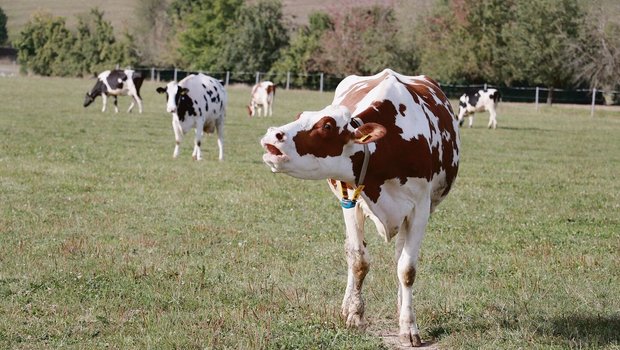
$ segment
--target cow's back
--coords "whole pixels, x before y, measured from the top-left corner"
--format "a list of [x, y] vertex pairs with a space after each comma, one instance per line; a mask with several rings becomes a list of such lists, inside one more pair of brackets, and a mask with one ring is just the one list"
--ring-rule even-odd
[[[345, 105], [352, 113], [353, 117], [360, 117], [365, 123], [374, 122], [385, 126], [387, 130], [386, 136], [377, 142], [368, 168], [370, 175], [366, 185], [367, 193], [371, 200], [378, 199], [383, 183], [396, 178], [404, 185], [410, 178], [424, 179], [431, 183], [431, 196], [433, 208], [448, 193], [457, 175], [460, 143], [457, 122], [450, 103], [435, 81], [425, 76], [403, 76], [388, 69], [372, 77], [349, 76], [340, 83], [336, 90], [333, 105]], [[360, 159], [353, 159], [354, 163], [363, 161], [360, 154]]]
[[192, 74], [180, 81], [178, 85], [189, 90], [188, 94], [194, 102], [195, 108], [198, 107], [198, 111], [203, 114], [207, 119], [214, 118], [223, 118], [225, 111], [225, 107], [227, 100], [227, 95], [225, 90], [220, 81], [212, 77], [202, 74]]

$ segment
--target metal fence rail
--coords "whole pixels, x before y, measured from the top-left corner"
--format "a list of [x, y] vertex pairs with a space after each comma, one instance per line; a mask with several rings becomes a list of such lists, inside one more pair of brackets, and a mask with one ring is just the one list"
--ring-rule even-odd
[[[190, 74], [203, 73], [223, 81], [225, 85], [234, 84], [244, 84], [251, 85], [263, 80], [269, 80], [286, 89], [305, 89], [321, 91], [333, 91], [345, 75], [333, 75], [321, 73], [300, 74], [292, 72], [278, 72], [274, 73], [256, 72], [230, 72], [188, 71], [172, 68], [139, 67], [134, 69], [146, 78], [157, 81], [178, 81]], [[551, 89], [540, 87], [510, 87], [485, 84], [465, 85], [440, 84], [442, 89], [447, 96], [454, 99], [458, 98], [467, 90], [475, 89], [496, 88], [501, 92], [501, 101], [534, 103], [537, 110], [541, 101], [546, 101]], [[606, 103], [605, 94], [614, 105], [620, 105], [620, 91], [607, 91], [583, 89], [553, 89], [553, 103], [557, 103], [602, 105]]]

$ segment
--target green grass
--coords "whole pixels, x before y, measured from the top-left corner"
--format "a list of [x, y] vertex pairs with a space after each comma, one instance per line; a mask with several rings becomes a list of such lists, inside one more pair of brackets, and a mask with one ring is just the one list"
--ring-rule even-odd
[[[204, 162], [191, 161], [191, 136], [183, 141], [180, 158], [172, 160], [174, 139], [163, 97], [154, 93], [155, 83], [147, 82], [143, 88], [145, 114], [126, 114], [127, 98], [120, 98], [121, 113], [100, 113], [101, 99], [85, 110], [81, 105], [84, 92], [92, 86], [93, 80], [28, 78], [0, 79], [0, 346], [13, 349], [67, 348], [178, 349], [376, 349], [384, 346], [375, 333], [397, 330], [393, 243], [386, 244], [367, 226], [372, 268], [365, 284], [369, 332], [348, 331], [338, 313], [347, 277], [343, 248], [344, 232], [339, 205], [323, 181], [304, 181], [270, 173], [262, 161], [258, 141], [268, 127], [291, 121], [299, 111], [318, 109], [331, 102], [331, 93], [278, 90], [274, 118], [248, 119], [245, 110], [249, 88], [230, 87], [224, 161], [218, 163], [216, 141], [211, 135], [203, 144]], [[416, 309], [423, 340], [436, 342], [440, 348], [620, 348], [620, 110], [604, 110], [591, 119], [587, 108], [556, 106], [536, 112], [531, 105], [501, 104], [498, 130], [486, 130], [486, 115], [478, 116], [473, 129], [462, 129], [462, 163], [453, 192], [433, 215], [423, 247], [415, 290]]]

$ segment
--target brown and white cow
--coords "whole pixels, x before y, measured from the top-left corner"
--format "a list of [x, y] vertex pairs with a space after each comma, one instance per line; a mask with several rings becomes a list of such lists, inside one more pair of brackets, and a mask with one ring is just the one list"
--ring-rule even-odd
[[276, 85], [270, 81], [263, 81], [253, 86], [251, 93], [251, 98], [250, 103], [247, 107], [249, 116], [252, 117], [258, 114], [259, 118], [263, 112], [265, 116], [272, 116], [272, 112], [276, 88]]
[[279, 127], [271, 127], [260, 141], [266, 152], [262, 158], [274, 173], [283, 173], [302, 179], [328, 179], [331, 190], [341, 201], [346, 229], [345, 249], [348, 266], [348, 279], [341, 310], [348, 326], [365, 326], [362, 285], [369, 268], [369, 259], [364, 240], [364, 220], [369, 217], [374, 223], [378, 232], [387, 241], [396, 236], [395, 254], [399, 284], [398, 292], [399, 332], [401, 341], [412, 346], [421, 345], [412, 298], [412, 286], [415, 278], [420, 247], [430, 215], [447, 194], [452, 186], [458, 171], [460, 142], [458, 124], [449, 101], [434, 80], [425, 76], [405, 76], [388, 69], [372, 77], [349, 76], [338, 85], [332, 105], [320, 111], [301, 113], [295, 121]]

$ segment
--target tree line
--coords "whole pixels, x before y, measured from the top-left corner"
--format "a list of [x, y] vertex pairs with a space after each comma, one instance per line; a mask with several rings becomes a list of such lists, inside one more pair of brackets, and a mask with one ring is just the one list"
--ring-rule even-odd
[[82, 76], [96, 73], [112, 65], [178, 67], [186, 70], [266, 72], [297, 72], [297, 79], [319, 72], [344, 76], [350, 74], [369, 75], [388, 67], [409, 74], [427, 74], [446, 84], [488, 83], [506, 86], [545, 86], [551, 90], [579, 85], [611, 91], [618, 88], [620, 73], [620, 20], [604, 7], [610, 5], [602, 0], [436, 0], [429, 14], [425, 12], [412, 25], [397, 15], [402, 3], [397, 1], [389, 5], [355, 6], [353, 2], [308, 14], [307, 24], [299, 25], [284, 16], [281, 0], [137, 0], [135, 26], [116, 34], [102, 11], [95, 9], [79, 17], [76, 28], [67, 28], [65, 18], [38, 12], [33, 16], [14, 43], [22, 67], [38, 75]]

